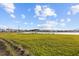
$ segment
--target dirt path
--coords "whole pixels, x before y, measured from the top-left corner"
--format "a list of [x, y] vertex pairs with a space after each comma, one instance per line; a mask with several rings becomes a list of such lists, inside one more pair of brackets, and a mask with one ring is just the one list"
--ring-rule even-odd
[[7, 50], [7, 46], [4, 40], [0, 39], [0, 55], [3, 56], [7, 55], [5, 56], [10, 55], [9, 51]]
[[29, 56], [30, 54], [26, 52], [26, 48], [25, 50], [22, 45], [16, 43], [16, 41], [3, 39], [0, 39], [0, 56]]

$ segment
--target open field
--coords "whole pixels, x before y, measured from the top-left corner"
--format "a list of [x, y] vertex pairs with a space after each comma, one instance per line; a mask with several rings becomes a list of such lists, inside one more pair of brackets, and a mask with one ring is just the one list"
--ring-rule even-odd
[[79, 35], [70, 35], [56, 34], [29, 34], [15, 33], [0, 33], [0, 55], [7, 55], [20, 56], [18, 55], [27, 56], [34, 56], [32, 55], [37, 56], [79, 56]]

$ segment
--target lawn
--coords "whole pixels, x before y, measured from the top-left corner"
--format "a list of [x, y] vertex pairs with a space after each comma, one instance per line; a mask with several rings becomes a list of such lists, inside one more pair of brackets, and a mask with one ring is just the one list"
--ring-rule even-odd
[[0, 38], [3, 38], [7, 40], [13, 40], [17, 42], [17, 44], [21, 44], [25, 49], [29, 51], [30, 55], [35, 56], [79, 56], [79, 36], [77, 35], [63, 35], [57, 34], [59, 35], [55, 34], [29, 34], [15, 33], [0, 33]]

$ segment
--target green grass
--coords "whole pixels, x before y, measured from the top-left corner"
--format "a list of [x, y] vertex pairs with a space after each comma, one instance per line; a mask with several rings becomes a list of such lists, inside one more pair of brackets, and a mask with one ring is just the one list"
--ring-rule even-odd
[[23, 45], [26, 49], [27, 50], [28, 48], [28, 52], [29, 51], [31, 55], [40, 56], [77, 56], [78, 55], [79, 57], [79, 36], [77, 35], [59, 35], [55, 34], [57, 35], [53, 34], [28, 34], [14, 33], [0, 33], [0, 38], [4, 38], [8, 40], [14, 40], [19, 44]]

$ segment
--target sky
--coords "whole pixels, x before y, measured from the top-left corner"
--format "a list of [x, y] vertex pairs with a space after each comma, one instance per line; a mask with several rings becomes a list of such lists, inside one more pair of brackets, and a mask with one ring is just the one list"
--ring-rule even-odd
[[39, 29], [54, 30], [64, 30], [75, 29], [79, 29], [79, 4], [77, 3], [0, 3], [0, 28], [7, 29], [7, 28], [18, 29], [18, 28], [21, 29]]

